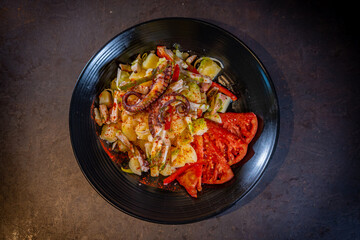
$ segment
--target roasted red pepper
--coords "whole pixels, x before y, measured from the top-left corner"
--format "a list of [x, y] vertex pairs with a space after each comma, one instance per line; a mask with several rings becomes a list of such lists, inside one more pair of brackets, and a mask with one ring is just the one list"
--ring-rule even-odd
[[226, 95], [232, 99], [234, 101], [238, 100], [237, 99], [237, 98], [234, 94], [224, 87], [214, 82], [212, 82], [212, 87], [214, 87], [218, 88], [220, 92]]
[[190, 164], [187, 164], [184, 166], [178, 169], [171, 175], [165, 179], [164, 178], [163, 184], [166, 185], [174, 181], [179, 175], [183, 173], [189, 168], [195, 164], [196, 164], [198, 163], [194, 163]]
[[178, 64], [176, 64], [174, 68], [174, 70], [172, 78], [173, 81], [178, 81], [179, 76], [180, 72], [180, 68]]

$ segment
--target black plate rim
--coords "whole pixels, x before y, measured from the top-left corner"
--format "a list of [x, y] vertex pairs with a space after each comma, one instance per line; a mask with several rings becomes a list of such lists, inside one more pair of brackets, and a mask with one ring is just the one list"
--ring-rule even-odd
[[[276, 150], [279, 136], [280, 126], [280, 113], [278, 97], [276, 91], [274, 84], [268, 72], [262, 62], [252, 50], [242, 41], [232, 33], [214, 24], [201, 19], [185, 17], [166, 17], [164, 18], [158, 18], [138, 23], [124, 30], [109, 40], [96, 52], [91, 57], [82, 70], [74, 86], [71, 98], [69, 112], [69, 125], [70, 139], [74, 155], [81, 171], [91, 186], [103, 199], [115, 208], [135, 218], [149, 222], [168, 225], [173, 225], [188, 224], [197, 222], [212, 218], [228, 210], [236, 204], [253, 190], [264, 176], [266, 169]], [[74, 144], [71, 121], [72, 108], [75, 90], [84, 73], [93, 60], [108, 44], [121, 35], [138, 27], [150, 23], [160, 21], [167, 21], [170, 20], [183, 20], [197, 22], [209, 26], [227, 34], [244, 47], [252, 55], [263, 71], [267, 78], [274, 97], [276, 109], [276, 126], [275, 137], [271, 148], [270, 153], [262, 167], [260, 172], [256, 179], [252, 184], [236, 201], [221, 208], [219, 210], [205, 216], [190, 220], [170, 221], [172, 222], [157, 220], [137, 215], [116, 205], [104, 196], [95, 186], [86, 174], [76, 153]]]

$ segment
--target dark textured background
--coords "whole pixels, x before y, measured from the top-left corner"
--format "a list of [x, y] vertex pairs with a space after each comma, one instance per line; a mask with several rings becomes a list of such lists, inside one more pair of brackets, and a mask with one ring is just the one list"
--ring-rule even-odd
[[[263, 239], [360, 239], [360, 136], [359, 125], [360, 97], [359, 38], [356, 34], [359, 28], [354, 22], [357, 16], [355, 5], [343, 2], [339, 5], [323, 1], [178, 1], [24, 1], [0, 1], [0, 117], [1, 225], [0, 238], [9, 239]], [[234, 207], [220, 216], [193, 224], [169, 226], [150, 223], [133, 218], [117, 210], [100, 197], [88, 183], [78, 167], [71, 147], [68, 126], [68, 113], [72, 91], [78, 76], [88, 60], [111, 38], [125, 29], [143, 21], [170, 16], [193, 17], [211, 22], [231, 32], [247, 44], [263, 62], [275, 85], [279, 100], [281, 119], [281, 126], [278, 146], [262, 179], [255, 189]]]

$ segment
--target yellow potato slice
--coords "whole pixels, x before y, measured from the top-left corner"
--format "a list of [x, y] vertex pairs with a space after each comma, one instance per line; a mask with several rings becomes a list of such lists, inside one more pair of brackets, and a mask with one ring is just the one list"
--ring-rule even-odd
[[135, 126], [139, 123], [137, 121], [133, 121], [131, 120], [133, 119], [129, 118], [122, 124], [121, 129], [122, 133], [126, 136], [129, 141], [136, 141], [137, 137], [135, 130]]
[[120, 125], [119, 123], [115, 124], [116, 123], [110, 123], [112, 124], [103, 125], [100, 137], [102, 139], [112, 143], [113, 142], [115, 142], [117, 140], [116, 135], [117, 131], [120, 129], [119, 126]]
[[139, 162], [137, 158], [135, 157], [134, 157], [130, 159], [129, 162], [129, 167], [132, 171], [134, 173], [138, 175], [141, 175], [141, 167]]
[[175, 168], [183, 167], [186, 163], [192, 163], [197, 162], [197, 157], [196, 153], [194, 149], [190, 144], [186, 144], [176, 148], [178, 148], [179, 149], [179, 153], [175, 156], [177, 157], [172, 157], [175, 155], [172, 155], [171, 162], [171, 166]]
[[157, 64], [159, 60], [159, 58], [153, 53], [149, 53], [145, 60], [144, 61], [142, 65], [143, 68], [147, 69], [152, 68], [152, 69], [156, 68]]

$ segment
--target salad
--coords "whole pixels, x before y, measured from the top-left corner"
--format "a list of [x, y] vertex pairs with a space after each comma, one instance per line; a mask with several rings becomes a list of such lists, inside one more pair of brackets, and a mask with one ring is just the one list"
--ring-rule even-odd
[[121, 169], [129, 174], [148, 174], [152, 177], [160, 177], [164, 186], [178, 182], [193, 197], [197, 197], [198, 192], [202, 190], [203, 184], [221, 184], [230, 181], [234, 176], [231, 166], [242, 160], [246, 156], [248, 145], [256, 134], [258, 125], [257, 116], [253, 113], [237, 113], [227, 112], [229, 105], [238, 98], [229, 90], [214, 81], [224, 67], [219, 60], [209, 57], [201, 57], [180, 51], [178, 48], [170, 49], [164, 46], [158, 46], [152, 51], [140, 54], [132, 62], [119, 64], [116, 77], [111, 82], [107, 89], [104, 89], [98, 97], [98, 102], [93, 110], [95, 123], [101, 128], [100, 138], [111, 146], [111, 151], [127, 153], [127, 166]]

